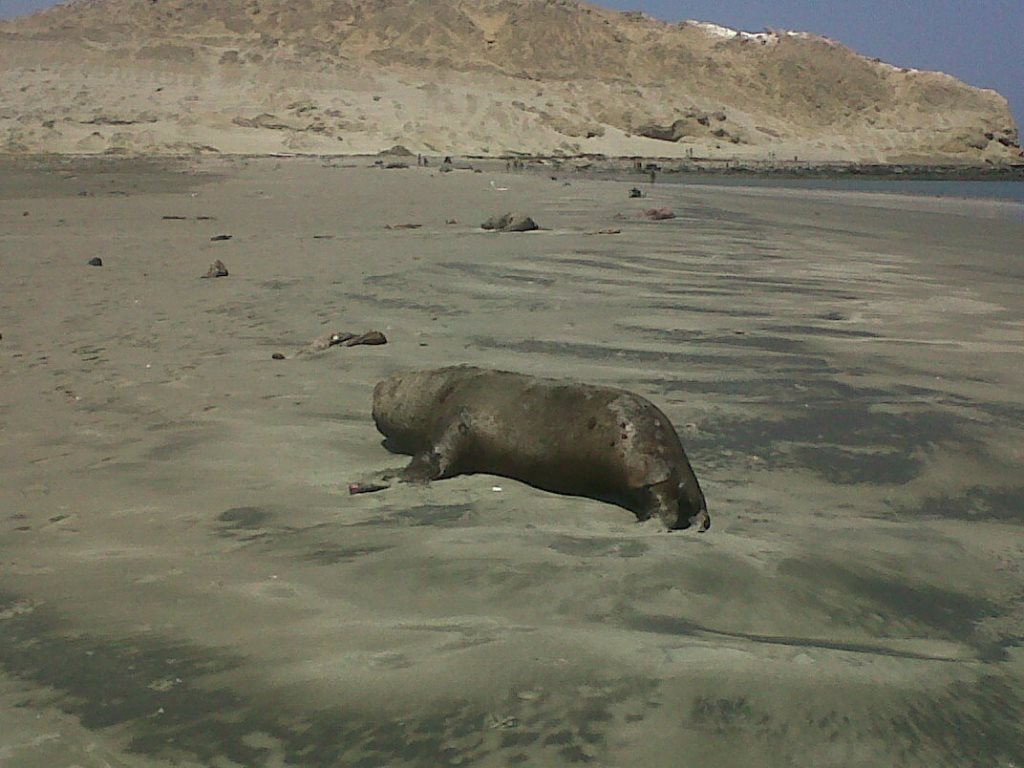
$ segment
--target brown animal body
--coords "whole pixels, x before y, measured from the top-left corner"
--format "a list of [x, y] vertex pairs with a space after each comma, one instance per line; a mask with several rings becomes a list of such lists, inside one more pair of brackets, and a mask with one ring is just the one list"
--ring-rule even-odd
[[463, 366], [399, 373], [377, 384], [373, 394], [373, 418], [389, 450], [414, 456], [401, 478], [408, 481], [428, 481], [461, 474], [486, 473], [517, 479], [541, 489], [609, 501], [632, 511], [643, 521], [656, 514], [670, 530], [696, 526], [702, 531], [711, 526], [705, 499], [678, 436], [667, 417], [647, 399], [624, 390], [535, 377], [509, 372]]

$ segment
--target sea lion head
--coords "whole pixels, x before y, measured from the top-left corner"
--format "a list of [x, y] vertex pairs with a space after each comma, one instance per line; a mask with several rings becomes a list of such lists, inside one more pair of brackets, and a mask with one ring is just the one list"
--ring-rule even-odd
[[705, 497], [692, 470], [687, 466], [684, 470], [682, 479], [677, 481], [676, 503], [662, 512], [662, 520], [669, 529], [676, 530], [684, 530], [695, 526], [700, 533], [710, 528], [710, 518]]
[[385, 443], [389, 449], [404, 453], [413, 453], [425, 449], [434, 435], [436, 423], [442, 418], [442, 407], [453, 387], [476, 370], [468, 367], [455, 367], [436, 370], [412, 371], [393, 375], [377, 384], [374, 390], [372, 415], [378, 429], [386, 438]]
[[685, 529], [695, 525], [700, 532], [708, 530], [711, 524], [705, 497], [694, 475], [692, 480], [688, 479], [679, 483], [679, 515], [677, 519], [679, 529]]

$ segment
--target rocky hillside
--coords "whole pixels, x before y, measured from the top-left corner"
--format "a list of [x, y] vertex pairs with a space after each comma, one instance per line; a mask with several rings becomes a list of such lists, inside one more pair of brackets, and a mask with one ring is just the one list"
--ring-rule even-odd
[[640, 14], [615, 12], [571, 0], [77, 0], [52, 10], [0, 25], [0, 152], [179, 152], [183, 151], [356, 153], [402, 144], [415, 151], [450, 154], [546, 153], [840, 160], [871, 162], [1019, 162], [1018, 133], [1004, 99], [994, 92], [972, 88], [944, 74], [896, 68], [859, 55], [828, 39], [792, 32], [741, 33], [704, 23], [667, 24]]

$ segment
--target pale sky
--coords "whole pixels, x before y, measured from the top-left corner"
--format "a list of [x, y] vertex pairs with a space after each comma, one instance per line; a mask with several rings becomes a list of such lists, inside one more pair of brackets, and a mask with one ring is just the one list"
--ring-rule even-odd
[[[748, 31], [760, 31], [768, 27], [811, 32], [829, 37], [867, 56], [876, 57], [895, 65], [948, 72], [972, 85], [995, 89], [1009, 99], [1019, 126], [1024, 125], [1024, 0], [600, 0], [597, 4], [621, 10], [640, 10], [667, 21], [694, 19]], [[12, 17], [56, 4], [53, 0], [0, 0], [0, 18]]]

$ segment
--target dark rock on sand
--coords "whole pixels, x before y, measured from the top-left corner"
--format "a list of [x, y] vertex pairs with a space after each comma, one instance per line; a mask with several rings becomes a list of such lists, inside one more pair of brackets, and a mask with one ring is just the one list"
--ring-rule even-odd
[[636, 187], [634, 187], [629, 190], [629, 198], [643, 198], [644, 196], [643, 191]]
[[93, 257], [87, 262], [89, 266], [102, 267], [103, 265], [103, 260], [99, 257]]
[[228, 276], [229, 273], [224, 263], [218, 259], [210, 266], [206, 274], [201, 277], [205, 278], [216, 278]]
[[481, 229], [504, 232], [522, 232], [533, 231], [540, 228], [537, 224], [531, 217], [524, 214], [510, 213], [506, 213], [499, 216], [493, 216], [481, 224]]
[[226, 241], [232, 239], [233, 236], [229, 234], [221, 234], [213, 236], [209, 239], [214, 242], [219, 241]]
[[360, 345], [382, 345], [387, 344], [387, 339], [383, 333], [379, 331], [371, 331], [352, 337], [341, 343], [348, 347]]

